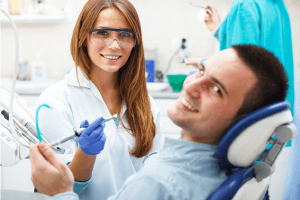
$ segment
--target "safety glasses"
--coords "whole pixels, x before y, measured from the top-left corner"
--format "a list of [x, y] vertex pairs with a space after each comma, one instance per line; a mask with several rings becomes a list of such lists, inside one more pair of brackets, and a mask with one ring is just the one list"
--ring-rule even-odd
[[131, 30], [124, 29], [102, 28], [100, 29], [91, 29], [89, 32], [89, 41], [93, 44], [97, 45], [99, 47], [104, 47], [109, 46], [114, 42], [112, 41], [117, 40], [118, 43], [121, 48], [125, 48], [125, 49], [134, 47], [136, 43], [134, 34]]

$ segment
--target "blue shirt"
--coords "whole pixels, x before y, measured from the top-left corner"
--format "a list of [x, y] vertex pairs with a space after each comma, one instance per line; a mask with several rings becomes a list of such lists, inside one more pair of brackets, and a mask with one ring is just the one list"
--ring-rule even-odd
[[226, 49], [235, 44], [251, 44], [263, 47], [273, 53], [282, 63], [285, 68], [289, 81], [288, 80], [289, 87], [286, 100], [291, 103], [291, 109], [292, 115], [294, 110], [294, 69], [293, 60], [292, 41], [290, 20], [289, 15], [283, 0], [234, 0], [227, 16], [220, 26], [218, 36], [220, 44], [220, 50]]
[[[206, 200], [227, 178], [224, 171], [220, 171], [217, 156], [217, 146], [167, 138], [166, 137], [163, 149], [158, 153], [150, 156], [145, 162], [141, 170], [136, 174], [128, 178], [120, 190], [113, 196], [108, 199], [111, 200], [138, 200], [142, 199], [161, 200], [168, 199], [177, 200]], [[65, 195], [65, 197], [58, 200], [68, 199]]]

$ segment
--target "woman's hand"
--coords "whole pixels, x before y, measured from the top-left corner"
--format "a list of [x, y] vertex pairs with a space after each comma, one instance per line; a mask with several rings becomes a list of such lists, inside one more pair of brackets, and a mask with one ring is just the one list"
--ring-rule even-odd
[[209, 8], [211, 12], [207, 11], [206, 10], [206, 15], [204, 21], [207, 27], [210, 31], [214, 31], [216, 28], [220, 23], [220, 18], [217, 12], [214, 7], [207, 5], [208, 9]]
[[78, 139], [80, 149], [86, 154], [89, 155], [96, 155], [100, 153], [104, 148], [104, 147], [106, 140], [106, 136], [103, 131], [105, 124], [101, 125], [99, 124], [103, 121], [103, 117], [102, 117], [100, 118], [99, 118], [94, 121], [89, 125], [89, 122], [86, 120], [82, 121], [80, 127], [82, 128], [86, 128], [81, 134]]

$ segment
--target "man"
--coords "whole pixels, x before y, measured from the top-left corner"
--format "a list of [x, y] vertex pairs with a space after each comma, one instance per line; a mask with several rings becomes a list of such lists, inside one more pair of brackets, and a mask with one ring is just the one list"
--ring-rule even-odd
[[[199, 72], [190, 76], [185, 80], [180, 97], [168, 110], [168, 115], [173, 122], [182, 128], [180, 140], [166, 139], [163, 149], [158, 153], [151, 156], [146, 160], [142, 169], [136, 174], [127, 179], [120, 191], [108, 199], [198, 199], [207, 199], [216, 188], [227, 178], [224, 171], [219, 170], [217, 155], [217, 145], [228, 128], [239, 119], [255, 109], [285, 99], [287, 88], [287, 79], [282, 65], [273, 54], [260, 47], [251, 45], [238, 45], [220, 52], [201, 64]], [[36, 188], [42, 193], [52, 196], [59, 200], [68, 199], [78, 199], [77, 194], [73, 193], [73, 177], [71, 172], [46, 144], [31, 146], [32, 180]]]
[[[286, 100], [290, 102], [292, 115], [294, 115], [294, 109], [298, 109], [294, 105], [294, 93], [294, 69], [293, 56], [292, 39], [290, 19], [288, 11], [283, 0], [233, 0], [231, 7], [228, 14], [222, 23], [214, 7], [210, 6], [206, 6], [212, 11], [207, 13], [204, 21], [208, 29], [213, 32], [215, 37], [220, 41], [220, 50], [226, 49], [235, 44], [251, 44], [258, 45], [274, 53], [284, 65], [289, 81], [289, 87]], [[285, 194], [284, 199], [295, 199], [289, 194], [298, 193], [298, 188], [293, 181], [297, 179], [285, 178]], [[290, 169], [298, 169], [297, 164], [290, 164]], [[299, 171], [289, 170], [291, 176], [300, 172]], [[289, 141], [286, 146], [291, 146], [291, 141]]]

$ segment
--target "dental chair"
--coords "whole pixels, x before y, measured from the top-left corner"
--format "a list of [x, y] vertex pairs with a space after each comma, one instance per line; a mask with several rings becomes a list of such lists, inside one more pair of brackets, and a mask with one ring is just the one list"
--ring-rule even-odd
[[[293, 119], [290, 110], [290, 103], [286, 101], [282, 101], [267, 106], [252, 112], [235, 123], [225, 134], [221, 140], [218, 147], [218, 154], [220, 169], [222, 170], [226, 170], [228, 177], [225, 182], [220, 185], [211, 195], [207, 200], [260, 200], [265, 198], [265, 194], [268, 189], [271, 175], [275, 169], [274, 163], [285, 144], [295, 137], [297, 133], [296, 126], [292, 123]], [[272, 144], [272, 148], [265, 150], [265, 149], [269, 142]], [[263, 157], [258, 161], [258, 157]]]

